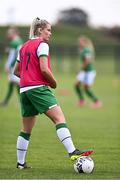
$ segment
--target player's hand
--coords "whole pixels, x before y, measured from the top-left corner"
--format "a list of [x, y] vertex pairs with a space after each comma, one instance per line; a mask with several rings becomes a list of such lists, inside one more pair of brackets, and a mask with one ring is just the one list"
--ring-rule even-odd
[[10, 72], [9, 68], [5, 67], [5, 71], [8, 75]]
[[50, 87], [54, 89], [57, 87], [57, 82], [55, 80], [54, 82], [50, 84]]

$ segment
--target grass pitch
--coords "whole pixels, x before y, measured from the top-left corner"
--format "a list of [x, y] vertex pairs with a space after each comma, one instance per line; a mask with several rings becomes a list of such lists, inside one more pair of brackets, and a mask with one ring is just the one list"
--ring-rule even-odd
[[[19, 105], [17, 96], [15, 92], [10, 101], [7, 107], [0, 108], [0, 179], [120, 179], [120, 111], [120, 97], [119, 93], [120, 87], [120, 80], [117, 75], [113, 74], [104, 74], [98, 75], [95, 83], [93, 89], [103, 102], [103, 107], [100, 109], [91, 109], [89, 106], [90, 100], [86, 98], [87, 102], [87, 106], [83, 108], [79, 108], [76, 106], [77, 100], [73, 85], [74, 84], [75, 76], [74, 74], [56, 74], [59, 83], [58, 87], [55, 92], [58, 99], [65, 115], [69, 127], [75, 144], [78, 148], [85, 149], [92, 148], [96, 152], [91, 156], [95, 163], [95, 168], [93, 173], [88, 175], [84, 174], [75, 174], [73, 167], [73, 163], [69, 159], [66, 151], [56, 136], [55, 128], [48, 118], [42, 115], [37, 118], [37, 122], [32, 134], [27, 155], [27, 162], [34, 167], [30, 170], [20, 170], [16, 169], [16, 139], [19, 133], [21, 125], [20, 107]], [[7, 86], [7, 79], [4, 73], [0, 75], [1, 82], [0, 93], [0, 99], [2, 100], [5, 94]]]

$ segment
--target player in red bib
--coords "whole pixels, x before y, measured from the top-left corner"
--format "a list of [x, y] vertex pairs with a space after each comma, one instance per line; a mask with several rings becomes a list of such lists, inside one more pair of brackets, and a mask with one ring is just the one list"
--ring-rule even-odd
[[31, 133], [36, 120], [36, 115], [43, 113], [50, 118], [55, 125], [57, 134], [58, 137], [65, 147], [68, 153], [71, 160], [74, 160], [83, 155], [86, 156], [90, 155], [94, 151], [88, 150], [90, 151], [81, 151], [75, 148], [72, 140], [71, 135], [66, 123], [64, 115], [51, 89], [51, 88], [55, 89], [57, 87], [57, 83], [55, 78], [51, 70], [50, 62], [49, 47], [48, 42], [50, 38], [51, 34], [51, 25], [45, 20], [41, 20], [37, 17], [33, 22], [31, 26], [30, 33], [30, 38], [21, 48], [18, 55], [18, 60], [15, 66], [14, 74], [20, 77], [20, 88], [21, 104], [21, 108], [23, 120], [23, 127], [18, 137], [17, 142], [17, 168], [21, 169], [28, 168], [26, 164], [25, 159]]
[[[24, 59], [24, 60], [20, 62], [20, 72], [21, 76], [20, 81], [20, 86], [21, 88], [29, 86], [38, 85], [49, 85], [50, 87], [50, 84], [43, 75], [39, 65], [39, 59], [38, 61], [39, 54], [36, 53], [36, 49], [37, 51], [38, 47], [42, 47], [40, 45], [48, 46], [49, 45], [45, 43], [42, 38], [34, 38], [36, 39], [29, 40], [25, 43], [21, 49], [19, 55], [20, 53], [20, 59]], [[42, 54], [44, 55], [42, 56], [46, 56], [48, 55], [47, 60], [48, 58], [48, 67], [49, 71], [51, 71], [50, 64], [50, 58], [49, 54]], [[46, 48], [45, 46], [44, 48]]]

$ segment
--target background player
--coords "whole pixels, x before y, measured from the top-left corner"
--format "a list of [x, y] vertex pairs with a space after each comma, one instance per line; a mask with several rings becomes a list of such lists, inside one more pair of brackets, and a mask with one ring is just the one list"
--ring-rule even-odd
[[30, 137], [32, 130], [36, 120], [35, 116], [39, 114], [43, 113], [50, 118], [55, 125], [57, 134], [60, 140], [64, 145], [71, 159], [73, 160], [77, 158], [81, 155], [88, 155], [92, 153], [92, 151], [81, 151], [76, 149], [73, 143], [70, 132], [67, 126], [64, 115], [55, 97], [50, 88], [50, 87], [55, 89], [57, 87], [57, 83], [55, 78], [51, 70], [48, 40], [49, 41], [51, 34], [51, 25], [45, 20], [41, 20], [37, 17], [33, 22], [31, 26], [30, 33], [30, 38], [21, 48], [19, 52], [18, 61], [16, 63], [14, 73], [20, 77], [20, 86], [21, 106], [23, 121], [23, 127], [18, 137], [17, 142], [17, 168], [23, 169], [28, 167], [25, 162], [26, 150], [27, 152]]
[[79, 106], [84, 106], [86, 104], [83, 93], [83, 88], [88, 97], [94, 102], [91, 105], [92, 108], [98, 108], [102, 106], [102, 104], [95, 95], [91, 89], [91, 85], [93, 84], [96, 74], [96, 72], [93, 65], [94, 55], [94, 48], [92, 43], [91, 40], [84, 36], [83, 36], [79, 38], [79, 42], [80, 58], [82, 63], [81, 64], [81, 69], [76, 78], [77, 79], [75, 85], [75, 89], [77, 94], [79, 98]]
[[22, 40], [19, 35], [18, 30], [16, 27], [10, 27], [7, 32], [7, 36], [10, 41], [9, 44], [8, 52], [9, 52], [7, 61], [5, 65], [5, 70], [8, 75], [8, 87], [6, 95], [4, 99], [0, 104], [2, 106], [3, 106], [7, 105], [11, 96], [12, 95], [14, 86], [18, 89], [17, 90], [19, 95], [19, 78], [13, 74], [13, 68], [15, 64], [17, 58], [18, 50], [23, 42], [22, 41]]

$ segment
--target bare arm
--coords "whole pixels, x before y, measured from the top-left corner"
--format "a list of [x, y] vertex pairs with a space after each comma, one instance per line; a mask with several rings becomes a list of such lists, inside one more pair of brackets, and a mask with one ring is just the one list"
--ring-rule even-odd
[[18, 77], [20, 77], [20, 75], [19, 64], [20, 64], [17, 60], [14, 67], [14, 69], [13, 73]]
[[55, 79], [53, 74], [52, 73], [49, 69], [48, 66], [47, 57], [46, 56], [42, 56], [39, 58], [40, 62], [40, 67], [42, 74], [46, 80], [50, 83], [50, 87], [55, 89], [57, 87], [57, 83]]

